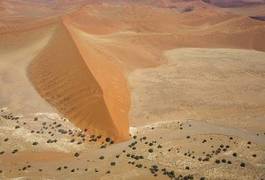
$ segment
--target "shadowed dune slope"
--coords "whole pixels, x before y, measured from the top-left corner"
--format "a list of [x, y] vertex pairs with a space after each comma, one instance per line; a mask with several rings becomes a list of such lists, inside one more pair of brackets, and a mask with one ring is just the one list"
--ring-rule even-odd
[[104, 100], [102, 89], [91, 72], [81, 55], [66, 27], [60, 22], [52, 38], [46, 47], [32, 63], [28, 68], [29, 77], [42, 97], [43, 97], [50, 103], [55, 106], [58, 110], [69, 118], [79, 127], [84, 129], [86, 128], [91, 132], [111, 137], [116, 140], [123, 140], [128, 138], [128, 124], [124, 123], [118, 125], [119, 121], [126, 121], [126, 119], [113, 119]]

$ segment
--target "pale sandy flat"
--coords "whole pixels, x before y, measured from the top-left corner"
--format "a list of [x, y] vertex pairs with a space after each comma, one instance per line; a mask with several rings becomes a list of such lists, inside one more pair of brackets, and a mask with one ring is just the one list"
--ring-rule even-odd
[[131, 116], [132, 124], [139, 125], [164, 120], [188, 119], [201, 120], [234, 127], [239, 127], [249, 129], [265, 129], [262, 122], [265, 114], [265, 88], [264, 84], [265, 72], [265, 53], [256, 51], [229, 49], [204, 49], [184, 48], [169, 51], [164, 55], [168, 57], [168, 63], [159, 67], [137, 70], [130, 74], [129, 80], [132, 93], [132, 101]]

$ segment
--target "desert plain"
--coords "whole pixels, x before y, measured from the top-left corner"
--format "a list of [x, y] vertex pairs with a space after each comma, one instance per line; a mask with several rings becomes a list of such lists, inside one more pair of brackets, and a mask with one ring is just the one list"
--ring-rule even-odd
[[0, 179], [97, 179], [138, 180], [155, 179], [233, 179], [260, 180], [265, 179], [265, 0], [259, 0], [123, 0], [79, 0], [75, 1], [65, 0], [35, 1], [31, 0], [2, 0], [0, 4]]

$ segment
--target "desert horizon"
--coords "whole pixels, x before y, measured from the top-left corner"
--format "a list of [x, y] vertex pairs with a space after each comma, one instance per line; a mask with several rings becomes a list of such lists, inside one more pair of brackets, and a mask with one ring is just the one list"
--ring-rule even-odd
[[0, 179], [138, 179], [228, 179], [265, 180], [265, 16], [265, 0], [80, 0], [76, 1], [60, 0], [35, 1], [31, 0], [2, 0], [0, 6]]

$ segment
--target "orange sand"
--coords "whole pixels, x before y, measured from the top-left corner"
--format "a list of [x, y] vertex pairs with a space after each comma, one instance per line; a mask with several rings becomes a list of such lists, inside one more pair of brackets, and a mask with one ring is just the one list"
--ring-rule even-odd
[[[161, 1], [154, 4], [150, 1], [145, 1], [139, 5], [130, 3], [125, 6], [109, 5], [87, 5], [76, 11], [67, 15], [61, 16], [63, 9], [54, 7], [48, 13], [45, 6], [40, 8], [47, 13], [38, 19], [38, 15], [34, 16], [27, 12], [32, 19], [25, 18], [25, 24], [15, 18], [10, 18], [11, 22], [6, 22], [7, 16], [1, 22], [0, 34], [14, 34], [22, 31], [30, 33], [41, 27], [51, 24], [56, 26], [51, 38], [44, 48], [32, 62], [28, 69], [28, 74], [30, 79], [40, 95], [64, 115], [70, 119], [79, 127], [94, 133], [112, 137], [117, 141], [129, 139], [129, 120], [133, 121], [128, 114], [130, 107], [130, 94], [127, 82], [127, 75], [135, 69], [157, 66], [168, 61], [164, 56], [164, 52], [172, 49], [185, 47], [250, 49], [265, 51], [265, 35], [265, 27], [264, 22], [260, 22], [247, 17], [225, 12], [218, 8], [198, 1], [181, 2]], [[182, 10], [192, 6], [192, 10], [188, 13]], [[22, 9], [27, 5], [23, 4], [18, 9]], [[71, 7], [64, 12], [72, 12]], [[1, 14], [6, 15], [5, 10]], [[17, 11], [18, 15], [23, 12]], [[155, 6], [145, 6], [151, 4]]]
[[29, 67], [29, 76], [39, 92], [46, 100], [52, 104], [61, 112], [70, 118], [78, 127], [87, 128], [94, 133], [101, 134], [108, 136], [112, 136], [114, 139], [123, 140], [128, 138], [128, 124], [126, 124], [126, 119], [117, 119], [113, 120], [107, 105], [104, 100], [102, 89], [89, 69], [65, 26], [62, 24], [58, 24], [56, 31], [46, 47], [32, 63]]

